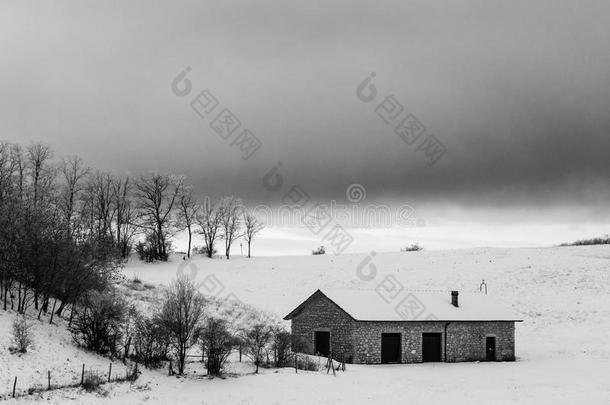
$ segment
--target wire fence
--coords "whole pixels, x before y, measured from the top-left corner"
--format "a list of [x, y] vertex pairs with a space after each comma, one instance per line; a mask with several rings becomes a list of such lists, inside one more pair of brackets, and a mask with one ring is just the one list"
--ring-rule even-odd
[[118, 382], [131, 382], [136, 380], [139, 374], [138, 367], [138, 363], [126, 364], [126, 368], [123, 372], [113, 367], [114, 363], [110, 362], [107, 370], [99, 370], [88, 368], [85, 363], [80, 370], [68, 376], [55, 371], [47, 370], [45, 381], [41, 383], [34, 384], [30, 381], [24, 384], [20, 384], [21, 379], [17, 376], [11, 381], [11, 385], [6, 393], [0, 395], [0, 400], [30, 395], [43, 392], [67, 388], [76, 388], [81, 387], [86, 390], [93, 390], [107, 383]]

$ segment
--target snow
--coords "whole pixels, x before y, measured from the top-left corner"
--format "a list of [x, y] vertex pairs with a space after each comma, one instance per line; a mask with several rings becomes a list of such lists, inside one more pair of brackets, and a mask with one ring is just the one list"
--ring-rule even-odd
[[[129, 279], [136, 273], [146, 283], [167, 285], [180, 271], [192, 274], [201, 285], [199, 289], [221, 300], [237, 300], [273, 314], [279, 319], [288, 313], [315, 291], [358, 290], [371, 292], [389, 276], [395, 277], [406, 290], [460, 290], [460, 298], [478, 290], [482, 279], [487, 281], [490, 297], [508, 306], [523, 322], [516, 324], [516, 362], [494, 363], [417, 364], [381, 366], [347, 365], [347, 371], [334, 376], [319, 372], [265, 369], [258, 375], [251, 374], [248, 364], [232, 359], [232, 375], [224, 379], [207, 379], [193, 364], [188, 367], [189, 375], [183, 378], [167, 377], [165, 370], [145, 371], [136, 383], [107, 385], [101, 393], [90, 394], [74, 389], [39, 394], [13, 401], [19, 403], [42, 401], [52, 404], [110, 404], [221, 404], [374, 403], [509, 404], [513, 403], [566, 404], [578, 403], [597, 404], [610, 403], [610, 347], [606, 342], [610, 334], [610, 246], [589, 246], [583, 247], [509, 249], [486, 248], [463, 250], [389, 253], [331, 256], [234, 258], [230, 260], [195, 259], [188, 263], [181, 261], [150, 265], [134, 262], [123, 270]], [[77, 371], [84, 360], [106, 370], [109, 361], [74, 348], [62, 326], [37, 324], [37, 351], [18, 357], [7, 352], [7, 332], [0, 334], [0, 392], [4, 392], [15, 374], [24, 373], [23, 379], [40, 381], [49, 366]], [[358, 278], [357, 268], [374, 266], [374, 277], [368, 281]], [[0, 311], [0, 325], [5, 332], [13, 316]]]
[[[325, 290], [321, 292], [356, 320], [363, 321], [418, 321], [427, 320], [450, 321], [521, 321], [510, 308], [499, 301], [482, 293], [459, 294], [459, 307], [452, 306], [450, 290], [443, 293], [438, 292], [401, 290], [395, 290], [382, 287], [377, 290]], [[400, 294], [401, 299], [391, 299]], [[395, 300], [393, 305], [387, 304]]]
[[[51, 385], [67, 385], [80, 382], [83, 364], [89, 370], [107, 374], [111, 360], [102, 357], [77, 348], [74, 344], [71, 335], [67, 330], [65, 321], [57, 317], [53, 318], [55, 323], [49, 326], [47, 317], [42, 317], [39, 322], [34, 311], [28, 314], [28, 320], [32, 325], [31, 334], [34, 345], [25, 353], [11, 354], [9, 348], [14, 347], [12, 340], [12, 323], [17, 314], [13, 311], [4, 312], [0, 309], [0, 353], [0, 400], [4, 396], [12, 393], [14, 378], [17, 377], [17, 392], [22, 392], [30, 388], [46, 388], [48, 383], [48, 371], [51, 371]], [[125, 373], [125, 367], [119, 362], [113, 362], [113, 369], [115, 373]]]

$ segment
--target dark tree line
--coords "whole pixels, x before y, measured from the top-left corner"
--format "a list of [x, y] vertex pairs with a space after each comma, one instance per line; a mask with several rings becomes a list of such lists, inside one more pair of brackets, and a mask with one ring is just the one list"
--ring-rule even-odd
[[0, 142], [0, 296], [4, 310], [11, 308], [23, 313], [32, 304], [41, 313], [50, 311], [60, 316], [67, 305], [74, 304], [89, 290], [104, 290], [117, 274], [122, 252], [119, 246], [134, 235], [124, 231], [119, 238], [114, 232], [125, 225], [116, 219], [117, 204], [113, 194], [113, 186], [121, 180], [104, 173], [92, 173], [78, 157], [58, 161], [53, 160], [53, 153], [49, 147], [41, 144], [33, 144], [25, 148], [17, 144]]
[[226, 197], [213, 204], [207, 199], [201, 204], [194, 198], [192, 190], [183, 177], [170, 174], [151, 173], [132, 178], [91, 169], [78, 157], [55, 159], [51, 147], [38, 143], [24, 147], [18, 144], [0, 142], [0, 300], [4, 309], [15, 309], [22, 313], [32, 305], [41, 313], [61, 315], [66, 307], [72, 307], [90, 291], [104, 291], [118, 274], [118, 269], [135, 246], [141, 258], [150, 261], [167, 260], [175, 233], [186, 230], [188, 234], [188, 257], [191, 252], [192, 235], [203, 234], [206, 254], [211, 257], [219, 240], [225, 241], [225, 256], [229, 258], [232, 245], [239, 236], [247, 240], [249, 254], [251, 241], [262, 228], [262, 224], [249, 214], [239, 198]]

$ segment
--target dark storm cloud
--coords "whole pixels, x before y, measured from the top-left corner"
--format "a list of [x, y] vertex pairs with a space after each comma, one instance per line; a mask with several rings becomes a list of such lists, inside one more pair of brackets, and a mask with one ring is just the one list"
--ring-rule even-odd
[[[33, 138], [50, 143], [61, 154], [79, 153], [95, 166], [116, 171], [169, 170], [186, 173], [206, 194], [237, 193], [249, 199], [272, 202], [278, 199], [263, 189], [260, 178], [278, 161], [289, 184], [299, 183], [317, 198], [342, 198], [347, 184], [364, 183], [371, 198], [450, 202], [466, 205], [528, 205], [598, 203], [608, 197], [610, 110], [610, 27], [603, 18], [610, 13], [608, 2], [561, 3], [537, 0], [501, 3], [489, 1], [428, 3], [420, 2], [182, 2], [175, 4], [72, 2], [49, 4], [2, 2], [0, 17], [0, 86], [3, 96], [0, 102], [0, 137], [27, 142]], [[193, 113], [187, 101], [171, 94], [169, 83], [187, 64], [193, 68], [190, 78], [197, 89], [208, 88], [264, 142], [259, 154], [246, 162]], [[432, 168], [428, 167], [423, 156], [400, 140], [374, 112], [375, 104], [362, 103], [356, 96], [356, 86], [374, 70], [380, 97], [392, 94], [447, 146], [447, 155]]]

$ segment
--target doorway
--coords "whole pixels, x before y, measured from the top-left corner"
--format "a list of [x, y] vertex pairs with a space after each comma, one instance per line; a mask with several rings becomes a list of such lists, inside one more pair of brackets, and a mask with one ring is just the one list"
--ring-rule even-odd
[[494, 337], [486, 337], [486, 360], [489, 361], [496, 361], [496, 338]]
[[441, 333], [423, 333], [422, 338], [422, 362], [441, 362], [442, 358]]
[[315, 348], [314, 353], [322, 355], [328, 357], [330, 350], [330, 331], [316, 331], [314, 340], [315, 340], [314, 346]]
[[384, 364], [401, 363], [401, 333], [382, 333], [381, 338], [381, 363]]

